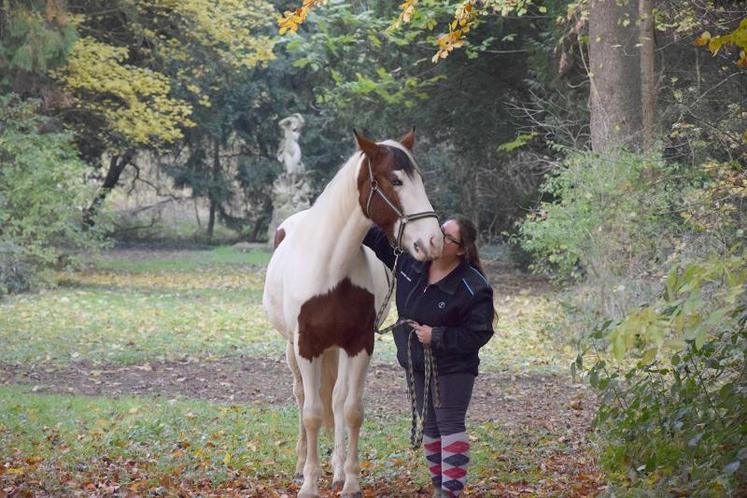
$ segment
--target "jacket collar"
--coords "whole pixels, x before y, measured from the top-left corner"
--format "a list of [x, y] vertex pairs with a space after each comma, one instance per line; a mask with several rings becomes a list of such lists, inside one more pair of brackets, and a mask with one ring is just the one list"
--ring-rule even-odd
[[[467, 264], [462, 260], [451, 272], [434, 285], [436, 285], [445, 292], [451, 295], [455, 294], [462, 278]], [[424, 274], [426, 278], [431, 262], [429, 261], [415, 261], [413, 264], [413, 270], [420, 274]]]

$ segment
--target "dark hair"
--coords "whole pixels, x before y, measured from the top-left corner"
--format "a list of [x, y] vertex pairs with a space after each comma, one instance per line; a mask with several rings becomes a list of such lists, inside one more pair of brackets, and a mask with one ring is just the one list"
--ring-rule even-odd
[[478, 233], [474, 223], [470, 219], [463, 215], [459, 214], [455, 214], [447, 218], [447, 221], [454, 220], [459, 228], [461, 247], [464, 251], [462, 258], [467, 263], [476, 268], [485, 277], [485, 273], [482, 267], [476, 243]]
[[[456, 222], [459, 230], [461, 246], [464, 251], [462, 258], [465, 262], [477, 269], [487, 280], [487, 276], [481, 264], [479, 253], [477, 248], [476, 241], [478, 234], [476, 226], [470, 219], [463, 215], [459, 214], [455, 214], [448, 217], [446, 221], [452, 220]], [[498, 314], [493, 303], [493, 320], [498, 320]]]

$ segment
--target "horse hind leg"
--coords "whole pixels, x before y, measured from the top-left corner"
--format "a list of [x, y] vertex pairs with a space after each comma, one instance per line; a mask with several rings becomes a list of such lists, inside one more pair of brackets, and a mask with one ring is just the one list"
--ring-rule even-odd
[[293, 391], [298, 411], [298, 434], [296, 448], [297, 459], [294, 474], [294, 482], [303, 483], [303, 468], [305, 464], [307, 451], [306, 433], [303, 421], [304, 392], [303, 387], [303, 383], [300, 370], [297, 363], [292, 342], [288, 341], [286, 349], [286, 359], [293, 376]]
[[332, 348], [325, 351], [322, 356], [322, 373], [320, 389], [320, 395], [323, 407], [323, 426], [328, 433], [332, 433], [334, 426], [333, 399], [333, 392], [336, 382], [338, 370], [338, 364], [339, 350]]

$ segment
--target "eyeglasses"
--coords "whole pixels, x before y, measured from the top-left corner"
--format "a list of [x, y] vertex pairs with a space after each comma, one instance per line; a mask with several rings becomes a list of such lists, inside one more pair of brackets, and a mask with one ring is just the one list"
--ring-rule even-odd
[[462, 243], [454, 238], [453, 236], [445, 232], [443, 228], [441, 229], [445, 242], [450, 243], [461, 247]]

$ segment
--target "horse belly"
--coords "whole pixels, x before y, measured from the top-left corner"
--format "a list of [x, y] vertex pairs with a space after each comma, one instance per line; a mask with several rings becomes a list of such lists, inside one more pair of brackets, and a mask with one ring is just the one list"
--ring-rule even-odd
[[298, 316], [298, 355], [310, 360], [321, 355], [325, 349], [335, 346], [344, 349], [349, 356], [354, 356], [364, 350], [369, 356], [373, 353], [374, 337], [375, 303], [374, 295], [370, 290], [353, 284], [349, 278], [345, 278], [326, 293], [312, 297], [302, 304]]

